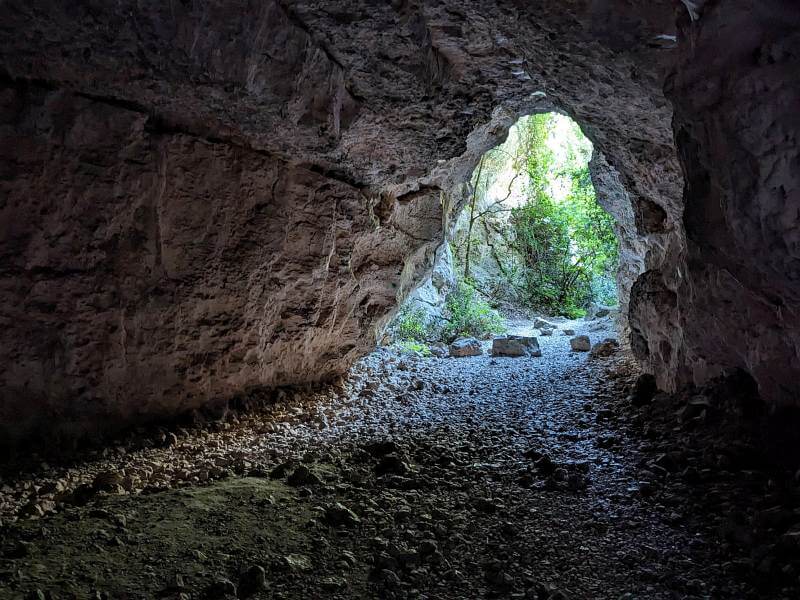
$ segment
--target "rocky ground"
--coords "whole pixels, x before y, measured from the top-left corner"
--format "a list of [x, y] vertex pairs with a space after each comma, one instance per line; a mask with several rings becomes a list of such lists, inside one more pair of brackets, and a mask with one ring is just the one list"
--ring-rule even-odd
[[[622, 349], [604, 358], [571, 351], [565, 327], [598, 341], [612, 334], [609, 320], [562, 322], [552, 336], [540, 336], [541, 358], [424, 358], [382, 349], [363, 359], [343, 382], [323, 389], [256, 394], [217, 414], [198, 415], [182, 428], [137, 431], [117, 444], [59, 465], [29, 461], [7, 472], [0, 484], [0, 598], [453, 598], [798, 598], [799, 488], [785, 467], [776, 467], [757, 444], [759, 431], [733, 429], [725, 415], [758, 410], [757, 406], [733, 402], [740, 390], [671, 397], [640, 390], [630, 398], [638, 372]], [[511, 322], [511, 333], [532, 334], [532, 322]]]

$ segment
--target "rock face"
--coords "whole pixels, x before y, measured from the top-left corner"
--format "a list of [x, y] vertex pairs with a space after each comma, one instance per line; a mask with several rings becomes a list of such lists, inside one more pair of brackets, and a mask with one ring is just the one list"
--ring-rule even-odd
[[439, 247], [435, 254], [433, 267], [431, 275], [425, 278], [422, 284], [411, 293], [405, 302], [406, 305], [424, 310], [428, 322], [435, 322], [442, 317], [443, 311], [448, 293], [454, 289], [456, 284], [455, 274], [453, 270], [453, 259], [449, 244], [443, 243]]
[[[577, 120], [598, 150], [591, 170], [602, 202], [616, 218], [622, 245], [621, 289], [631, 289], [628, 309], [632, 347], [663, 390], [707, 378], [725, 368], [741, 367], [753, 374], [767, 400], [787, 402], [800, 367], [795, 348], [798, 304], [796, 242], [798, 180], [795, 105], [797, 9], [778, 1], [694, 5], [695, 19], [672, 0], [498, 2], [368, 3], [363, 0], [300, 2], [210, 0], [201, 4], [122, 0], [114, 5], [6, 0], [0, 29], [0, 439], [10, 442], [39, 430], [73, 436], [185, 411], [256, 387], [320, 380], [340, 373], [369, 348], [397, 305], [424, 280], [461, 196], [456, 193], [484, 151], [498, 143], [521, 114], [557, 109]], [[668, 69], [678, 149], [687, 183], [685, 195], [671, 127], [672, 110], [661, 90]], [[659, 36], [674, 34], [676, 13], [683, 15], [677, 49]], [[744, 333], [759, 339], [745, 350], [739, 340]], [[732, 53], [728, 38], [743, 40]]]
[[[688, 247], [681, 285], [664, 288], [654, 277], [636, 297], [653, 299], [664, 316], [673, 320], [681, 336], [670, 341], [671, 351], [648, 342], [644, 356], [659, 376], [659, 384], [670, 383], [673, 388], [688, 382], [701, 383], [722, 372], [736, 367], [754, 378], [761, 395], [767, 402], [797, 405], [800, 374], [800, 212], [800, 122], [797, 109], [800, 103], [797, 75], [800, 70], [800, 6], [795, 3], [750, 0], [735, 3], [705, 2], [697, 20], [680, 20], [681, 47], [675, 69], [668, 82], [668, 93], [675, 107], [675, 135], [686, 183], [684, 223]], [[718, 51], [723, 39], [736, 39], [727, 53]]]

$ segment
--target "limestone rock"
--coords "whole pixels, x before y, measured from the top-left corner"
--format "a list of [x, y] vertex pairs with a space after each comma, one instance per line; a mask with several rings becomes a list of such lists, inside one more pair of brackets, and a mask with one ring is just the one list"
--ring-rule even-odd
[[492, 344], [491, 354], [494, 356], [519, 357], [527, 356], [532, 357], [538, 357], [543, 356], [536, 337], [516, 336], [512, 335], [510, 336], [494, 338]]
[[462, 338], [456, 340], [450, 344], [449, 351], [451, 357], [464, 357], [477, 356], [482, 354], [481, 344], [476, 338]]
[[617, 340], [612, 338], [607, 338], [597, 343], [591, 348], [591, 356], [596, 357], [608, 357], [615, 353], [619, 350], [619, 344]]
[[328, 524], [335, 527], [353, 527], [357, 525], [361, 522], [359, 517], [351, 510], [340, 503], [336, 502], [325, 509], [325, 519]]
[[[796, 236], [800, 226], [800, 170], [791, 166], [797, 159], [797, 144], [783, 142], [800, 138], [796, 107], [800, 101], [800, 88], [790, 82], [800, 68], [800, 56], [797, 51], [800, 14], [795, 3], [766, 0], [754, 12], [741, 3], [691, 2], [704, 5], [697, 25], [686, 18], [678, 21], [679, 50], [666, 91], [675, 109], [674, 128], [681, 164], [686, 175], [685, 208], [682, 220], [688, 249], [680, 279], [656, 274], [642, 284], [635, 317], [645, 332], [638, 356], [666, 392], [690, 384], [702, 385], [724, 371], [739, 369], [752, 379], [761, 397], [769, 403], [799, 406], [797, 383], [800, 379], [800, 357], [796, 350], [800, 335], [798, 274], [800, 267]], [[727, 53], [718, 52], [733, 31], [742, 33]]]
[[[482, 154], [502, 140], [517, 116], [543, 110], [566, 110], [589, 132], [596, 149], [590, 169], [600, 202], [614, 218], [620, 243], [620, 337], [665, 391], [710, 379], [730, 367], [747, 370], [768, 402], [796, 404], [795, 384], [800, 376], [796, 238], [799, 171], [793, 168], [796, 136], [798, 12], [785, 1], [763, 0], [753, 12], [748, 4], [686, 2], [698, 24], [683, 9], [674, 52], [649, 42], [675, 30], [675, 2], [641, 0], [557, 3], [503, 2], [499, 11], [473, 0], [420, 3], [353, 1], [343, 13], [339, 0], [264, 1], [255, 15], [231, 0], [210, 0], [207, 11], [188, 3], [122, 0], [114, 3], [76, 3], [67, 10], [53, 0], [6, 0], [0, 48], [0, 224], [0, 293], [0, 440], [11, 444], [38, 431], [73, 438], [187, 410], [254, 388], [325, 380], [339, 375], [370, 349], [397, 304], [431, 276], [450, 222], [465, 200], [459, 192]], [[731, 50], [730, 31], [745, 32]], [[759, 339], [743, 349], [741, 339]]]
[[586, 352], [590, 351], [591, 347], [591, 343], [589, 337], [585, 335], [580, 335], [570, 339], [570, 344], [572, 351], [581, 352]]
[[537, 329], [547, 329], [552, 330], [558, 328], [555, 324], [537, 316], [534, 320], [533, 327]]

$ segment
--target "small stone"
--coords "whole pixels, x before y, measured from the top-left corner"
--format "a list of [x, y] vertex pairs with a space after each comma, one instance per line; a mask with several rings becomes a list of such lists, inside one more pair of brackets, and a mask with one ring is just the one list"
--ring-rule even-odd
[[431, 539], [426, 539], [421, 542], [418, 550], [420, 556], [428, 556], [438, 552], [438, 545], [436, 541]]
[[210, 600], [221, 600], [237, 596], [237, 589], [235, 584], [231, 581], [225, 578], [219, 578], [210, 584], [206, 591], [206, 597]]
[[376, 466], [375, 471], [378, 476], [389, 474], [403, 475], [409, 471], [408, 465], [396, 454], [389, 454], [382, 457]]
[[665, 471], [669, 473], [674, 473], [679, 470], [679, 466], [670, 454], [660, 454], [652, 463]]
[[328, 524], [335, 527], [343, 526], [346, 527], [353, 527], [357, 525], [361, 522], [360, 518], [351, 510], [340, 503], [337, 502], [326, 509], [325, 514], [325, 519]]
[[586, 352], [590, 351], [591, 347], [591, 343], [589, 337], [585, 335], [580, 335], [570, 339], [570, 344], [572, 351], [577, 352]]
[[300, 465], [287, 479], [288, 484], [294, 487], [298, 487], [306, 485], [320, 485], [323, 483], [321, 479], [305, 465]]
[[270, 478], [274, 479], [278, 479], [283, 478], [286, 474], [292, 467], [294, 463], [290, 461], [286, 461], [278, 465], [271, 470], [269, 474]]
[[483, 566], [484, 568], [484, 576], [486, 581], [494, 587], [505, 590], [512, 588], [514, 584], [513, 578], [506, 572], [504, 563], [496, 559], [487, 561]]
[[543, 457], [544, 455], [542, 452], [535, 448], [531, 448], [523, 452], [524, 457], [530, 460], [537, 461]]
[[615, 413], [610, 409], [604, 408], [597, 411], [596, 416], [596, 421], [598, 422], [607, 421], [613, 419]]
[[497, 510], [497, 504], [490, 499], [486, 498], [479, 498], [474, 499], [474, 503], [475, 508], [481, 512], [488, 514], [494, 514]]
[[648, 497], [652, 496], [655, 492], [655, 487], [651, 482], [647, 481], [640, 481], [638, 485], [638, 490], [640, 494], [644, 497]]
[[293, 572], [307, 572], [313, 570], [313, 564], [311, 560], [308, 556], [301, 554], [290, 554], [282, 557], [283, 566]]
[[363, 447], [367, 452], [374, 457], [380, 457], [389, 454], [398, 452], [399, 448], [396, 443], [390, 440], [383, 440], [381, 441], [372, 442]]
[[346, 579], [340, 576], [331, 576], [322, 579], [320, 583], [322, 588], [326, 591], [333, 592], [345, 590], [348, 586]]
[[562, 331], [562, 335], [567, 336], [574, 336], [575, 334], [575, 330], [573, 329], [563, 329]]
[[391, 589], [397, 588], [400, 585], [401, 581], [398, 575], [394, 571], [387, 569], [383, 569], [380, 573], [381, 580], [386, 588]]
[[710, 401], [705, 397], [701, 395], [697, 395], [690, 399], [687, 405], [678, 410], [677, 414], [679, 422], [684, 423], [695, 420], [702, 420], [711, 408]]
[[341, 561], [347, 564], [347, 566], [351, 568], [356, 566], [358, 561], [353, 553], [349, 551], [341, 551]]
[[92, 487], [95, 491], [114, 492], [123, 484], [123, 476], [119, 473], [115, 471], [105, 471], [97, 474], [93, 480]]

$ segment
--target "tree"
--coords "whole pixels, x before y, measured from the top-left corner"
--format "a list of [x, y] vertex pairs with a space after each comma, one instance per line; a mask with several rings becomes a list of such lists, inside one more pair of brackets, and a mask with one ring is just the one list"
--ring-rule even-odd
[[[522, 118], [512, 129], [506, 142], [482, 156], [470, 181], [468, 203], [456, 236], [455, 255], [462, 264], [464, 277], [485, 295], [547, 311], [575, 315], [591, 300], [614, 302], [617, 252], [612, 220], [597, 204], [588, 169], [591, 147], [575, 123], [555, 114], [543, 114]], [[525, 200], [519, 205], [519, 198], [510, 206], [507, 201], [521, 182]], [[509, 182], [501, 191], [496, 185], [500, 180]]]

